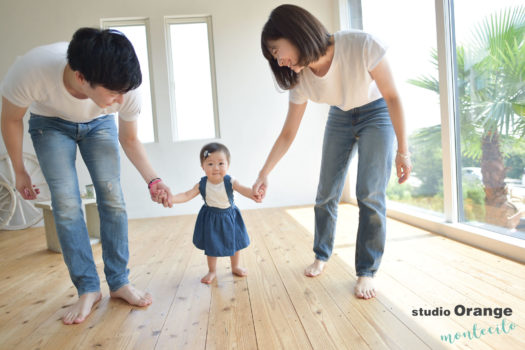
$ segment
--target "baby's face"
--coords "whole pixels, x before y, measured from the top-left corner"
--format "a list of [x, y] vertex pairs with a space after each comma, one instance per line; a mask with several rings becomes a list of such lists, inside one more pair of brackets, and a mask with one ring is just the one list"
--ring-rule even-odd
[[205, 172], [207, 177], [209, 181], [216, 184], [222, 182], [224, 177], [228, 171], [229, 165], [226, 155], [223, 152], [217, 151], [212, 153], [206, 158], [202, 164], [202, 167]]

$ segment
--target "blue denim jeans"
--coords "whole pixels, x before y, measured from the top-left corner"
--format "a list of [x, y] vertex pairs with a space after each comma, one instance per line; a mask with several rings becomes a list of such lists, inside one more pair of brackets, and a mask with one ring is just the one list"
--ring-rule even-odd
[[120, 183], [120, 160], [117, 131], [113, 115], [103, 116], [87, 123], [76, 123], [53, 117], [44, 117], [32, 114], [29, 123], [29, 131], [39, 163], [50, 190], [54, 218], [64, 260], [67, 266], [72, 280], [80, 295], [89, 292], [100, 291], [100, 283], [93, 257], [86, 225], [83, 214], [77, 174], [75, 164], [77, 152], [77, 146], [89, 172], [95, 188], [100, 219], [100, 230], [105, 276], [112, 292], [129, 283], [127, 264], [129, 259], [127, 229], [127, 215]]
[[355, 263], [357, 276], [373, 276], [378, 269], [384, 249], [386, 234], [386, 189], [391, 171], [394, 139], [395, 135], [385, 100], [381, 98], [363, 106], [346, 111], [331, 106], [326, 126], [323, 145], [321, 169], [315, 208], [315, 227], [314, 250], [317, 259], [325, 261], [331, 256], [334, 244], [338, 205], [354, 147], [358, 145], [358, 170], [356, 188], [356, 193], [359, 210], [359, 223], [357, 235]]

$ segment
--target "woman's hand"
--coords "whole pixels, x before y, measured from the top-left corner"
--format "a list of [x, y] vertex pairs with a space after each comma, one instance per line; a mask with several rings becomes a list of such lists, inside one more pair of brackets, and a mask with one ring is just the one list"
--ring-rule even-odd
[[265, 196], [267, 187], [268, 187], [268, 183], [267, 176], [258, 175], [260, 176], [258, 178], [252, 187], [252, 191], [253, 195], [257, 202], [262, 202]]
[[412, 164], [410, 158], [410, 153], [406, 153], [406, 154], [398, 152], [397, 152], [395, 160], [398, 180], [398, 183], [401, 184], [405, 182], [409, 177], [412, 169]]

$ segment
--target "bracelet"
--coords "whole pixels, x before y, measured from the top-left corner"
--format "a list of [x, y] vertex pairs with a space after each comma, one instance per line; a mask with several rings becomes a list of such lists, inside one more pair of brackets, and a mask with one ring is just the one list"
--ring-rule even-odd
[[162, 181], [161, 178], [155, 178], [151, 180], [148, 184], [148, 189], [150, 189], [153, 185]]
[[400, 153], [402, 152], [397, 151], [397, 156], [398, 154], [401, 158], [405, 159], [409, 159], [411, 154], [409, 153], [411, 152], [404, 153]]

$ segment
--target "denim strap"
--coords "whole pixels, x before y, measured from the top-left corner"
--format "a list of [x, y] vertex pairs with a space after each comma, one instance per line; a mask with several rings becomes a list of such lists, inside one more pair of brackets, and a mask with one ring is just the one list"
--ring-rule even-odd
[[231, 180], [231, 176], [229, 175], [225, 175], [224, 177], [224, 181], [225, 187], [230, 204], [231, 205], [233, 206], [234, 202], [233, 201], [233, 186]]
[[199, 185], [199, 190], [201, 194], [206, 205], [207, 205], [206, 200], [206, 190], [207, 176], [205, 176], [201, 178]]

